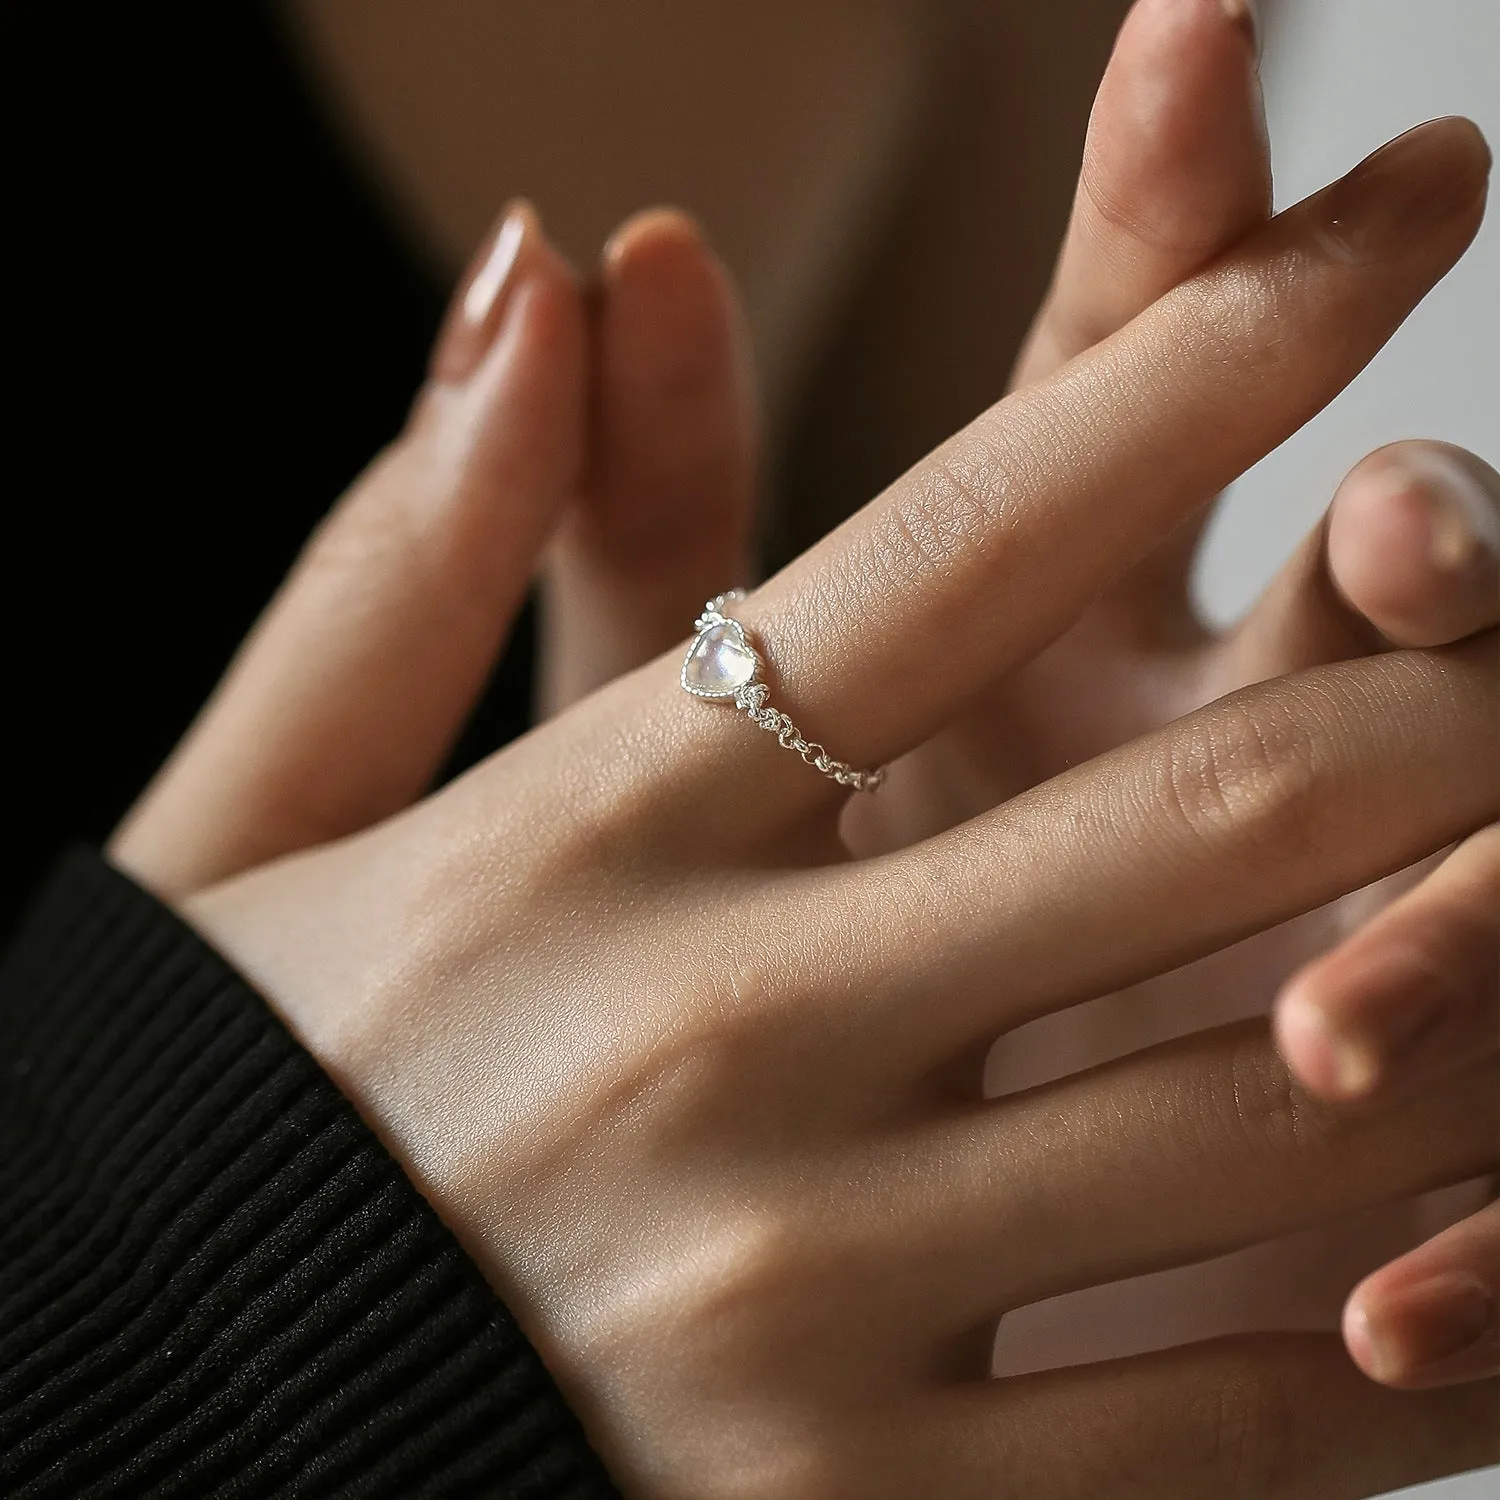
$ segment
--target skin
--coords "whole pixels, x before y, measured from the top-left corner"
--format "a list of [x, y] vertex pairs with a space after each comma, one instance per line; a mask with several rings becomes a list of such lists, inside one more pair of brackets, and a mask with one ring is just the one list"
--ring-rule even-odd
[[[1493, 1057], [1349, 1112], [1291, 1089], [1264, 1026], [1222, 1029], [1001, 1101], [982, 1100], [975, 1045], [1026, 1020], [1179, 966], [1478, 832], [1500, 809], [1485, 757], [1497, 685], [1493, 641], [1330, 664], [1249, 687], [1033, 784], [932, 837], [850, 857], [833, 789], [737, 719], [680, 693], [675, 652], [613, 682], [440, 794], [417, 803], [550, 536], [549, 572], [631, 597], [603, 538], [633, 515], [581, 393], [590, 342], [633, 319], [586, 313], [575, 284], [532, 227], [480, 318], [455, 317], [408, 435], [332, 517], [185, 745], [115, 841], [114, 857], [169, 898], [250, 975], [379, 1131], [524, 1321], [627, 1493], [653, 1497], [903, 1495], [1361, 1495], [1492, 1458], [1493, 1384], [1398, 1396], [1363, 1379], [1330, 1337], [1233, 1340], [1105, 1366], [991, 1383], [972, 1380], [972, 1353], [1007, 1306], [1231, 1248], [1381, 1200], [1496, 1168]], [[1486, 161], [1469, 127], [1445, 123], [1408, 145], [1404, 159], [1262, 227], [1091, 352], [1012, 396], [745, 604], [743, 616], [773, 653], [787, 706], [860, 764], [896, 758], [962, 722], [974, 681], [1006, 676], [1072, 630], [1115, 580], [1149, 570], [1219, 488], [1336, 393], [1466, 245], [1478, 222]], [[613, 665], [567, 661], [558, 702]], [[644, 285], [618, 265], [604, 299]], [[692, 239], [675, 220], [640, 241]]]

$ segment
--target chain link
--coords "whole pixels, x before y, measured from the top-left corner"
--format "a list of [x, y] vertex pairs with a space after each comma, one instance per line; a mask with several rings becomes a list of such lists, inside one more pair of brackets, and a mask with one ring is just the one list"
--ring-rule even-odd
[[[782, 747], [795, 753], [808, 765], [842, 786], [857, 792], [875, 792], [885, 779], [885, 768], [864, 772], [833, 758], [822, 744], [807, 741], [788, 716], [768, 705], [769, 689], [764, 683], [753, 681], [738, 691], [733, 701], [758, 727], [775, 736]], [[736, 589], [711, 599], [694, 627], [699, 633], [729, 619], [724, 613], [724, 607], [745, 597], [744, 591]]]

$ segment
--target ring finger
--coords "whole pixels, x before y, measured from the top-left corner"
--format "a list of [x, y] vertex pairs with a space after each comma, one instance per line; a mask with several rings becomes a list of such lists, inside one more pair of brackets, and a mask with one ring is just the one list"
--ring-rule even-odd
[[744, 607], [748, 625], [767, 632], [785, 708], [807, 733], [849, 760], [885, 761], [941, 728], [983, 686], [1060, 634], [1097, 594], [1260, 457], [1298, 428], [1354, 376], [1468, 245], [1480, 220], [1490, 158], [1476, 130], [1465, 122], [1445, 121], [1413, 132], [1334, 186], [1251, 236], [1219, 263], [1162, 299], [1121, 333], [1039, 385], [1009, 397], [757, 593]]

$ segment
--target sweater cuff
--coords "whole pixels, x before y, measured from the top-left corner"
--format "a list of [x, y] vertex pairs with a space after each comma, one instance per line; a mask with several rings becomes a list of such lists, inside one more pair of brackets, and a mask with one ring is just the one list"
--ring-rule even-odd
[[0, 973], [0, 1493], [41, 1497], [93, 1494], [229, 1495], [489, 1496], [588, 1500], [617, 1494], [534, 1350], [446, 1228], [348, 1102], [245, 981], [175, 915], [89, 851], [67, 856], [35, 905]]

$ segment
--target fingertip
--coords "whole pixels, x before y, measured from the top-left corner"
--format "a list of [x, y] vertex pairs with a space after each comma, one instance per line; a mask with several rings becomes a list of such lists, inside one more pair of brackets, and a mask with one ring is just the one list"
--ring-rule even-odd
[[612, 236], [601, 257], [597, 331], [599, 354], [599, 481], [596, 510], [646, 522], [658, 511], [677, 512], [687, 503], [741, 511], [747, 498], [755, 435], [753, 381], [747, 335], [732, 280], [691, 215], [671, 207], [637, 214]]
[[1452, 643], [1500, 622], [1500, 474], [1477, 457], [1449, 444], [1409, 441], [1383, 449], [1358, 465], [1338, 491], [1329, 515], [1327, 554], [1329, 571], [1339, 594], [1393, 644], [1405, 647], [1429, 647]]
[[1258, 6], [1251, 0], [1135, 0], [1121, 26], [1115, 57], [1141, 47], [1169, 48], [1185, 53], [1190, 49], [1225, 47], [1238, 50], [1242, 58], [1247, 43], [1256, 56], [1260, 39]]
[[1278, 1000], [1273, 1013], [1273, 1034], [1279, 1051], [1296, 1080], [1315, 1095], [1331, 1101], [1352, 1102], [1369, 1096], [1379, 1081], [1379, 1065], [1374, 1053], [1336, 1032], [1317, 993], [1314, 970], [1292, 979]]
[[569, 445], [582, 457], [582, 413], [586, 391], [587, 329], [580, 285], [570, 266], [556, 253], [539, 261], [517, 288], [505, 322], [484, 367], [474, 376], [472, 399], [482, 412], [502, 419], [507, 430], [547, 416], [570, 419], [566, 424]]
[[1454, 156], [1464, 162], [1473, 179], [1480, 185], [1487, 183], [1494, 165], [1494, 154], [1484, 130], [1477, 122], [1468, 116], [1454, 115], [1441, 117], [1431, 123], [1439, 129]]
[[588, 345], [586, 320], [579, 288], [570, 276], [550, 276], [533, 281], [521, 290], [510, 348], [499, 352], [497, 382], [509, 387], [519, 409], [531, 409], [549, 419], [567, 460], [558, 466], [572, 481], [582, 469], [585, 457], [585, 418], [588, 384]]
[[535, 205], [521, 197], [506, 204], [455, 290], [434, 347], [429, 369], [430, 381], [441, 386], [461, 386], [475, 375], [513, 322], [512, 311], [523, 289], [549, 283], [577, 292], [577, 277], [566, 260], [548, 238]]
[[1017, 368], [1016, 383], [1028, 385], [1114, 331], [1271, 215], [1272, 206], [1269, 140], [1255, 54], [1247, 41], [1246, 18], [1223, 0], [1138, 0], [1123, 24], [1091, 114], [1076, 202], [1049, 303]]
[[1264, 39], [1256, 0], [1221, 0], [1222, 8], [1232, 24], [1238, 27], [1247, 40], [1257, 60], [1262, 56]]
[[1370, 1379], [1381, 1384], [1388, 1384], [1397, 1373], [1385, 1362], [1382, 1349], [1374, 1336], [1366, 1292], [1369, 1282], [1367, 1278], [1346, 1300], [1341, 1319], [1341, 1331], [1344, 1344], [1356, 1366]]
[[467, 561], [454, 575], [473, 573], [483, 590], [492, 587], [495, 571], [525, 577], [535, 565], [539, 550], [579, 488], [587, 460], [588, 332], [580, 284], [569, 263], [549, 244], [542, 240], [528, 247], [526, 263], [517, 273], [498, 326], [467, 377], [459, 384], [433, 381], [416, 408], [411, 430], [425, 486], [441, 494], [449, 533]]
[[1254, 13], [1243, 0], [1139, 0], [1126, 21], [1099, 92], [1090, 131], [1087, 185], [1107, 221], [1120, 219], [1150, 242], [1169, 245], [1177, 252], [1210, 255], [1272, 212], [1269, 142], [1257, 65]]
[[627, 219], [609, 238], [601, 254], [601, 264], [606, 276], [638, 271], [656, 264], [686, 260], [695, 263], [711, 260], [705, 237], [698, 220], [685, 210], [672, 206], [660, 206], [641, 211]]
[[[697, 368], [736, 365], [740, 359], [737, 299], [728, 273], [712, 250], [697, 220], [677, 208], [656, 208], [633, 216], [610, 238], [601, 256], [600, 275], [607, 365], [614, 344], [625, 342], [622, 363], [627, 374], [640, 358], [671, 357], [675, 362], [692, 361]], [[692, 369], [685, 369], [681, 378], [691, 379]]]
[[1356, 1365], [1373, 1381], [1394, 1389], [1417, 1390], [1490, 1378], [1500, 1370], [1500, 1344], [1495, 1291], [1486, 1279], [1469, 1268], [1432, 1266], [1434, 1242], [1372, 1274], [1356, 1287], [1345, 1304], [1340, 1327], [1345, 1346]]

